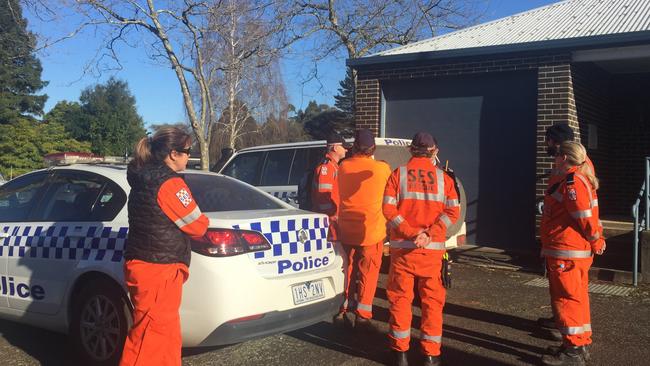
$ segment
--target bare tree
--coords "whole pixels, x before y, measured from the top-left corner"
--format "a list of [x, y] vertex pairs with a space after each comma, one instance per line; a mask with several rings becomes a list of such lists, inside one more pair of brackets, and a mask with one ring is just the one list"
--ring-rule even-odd
[[[182, 94], [187, 117], [197, 140], [202, 158], [202, 168], [207, 170], [209, 166], [208, 144], [212, 130], [209, 126], [217, 120], [211, 80], [218, 71], [225, 71], [220, 66], [208, 67], [206, 47], [211, 34], [220, 29], [215, 29], [219, 24], [212, 21], [228, 9], [230, 2], [221, 0], [126, 0], [122, 1], [100, 0], [75, 0], [73, 5], [77, 12], [85, 17], [84, 23], [100, 27], [108, 27], [108, 37], [105, 45], [110, 58], [119, 64], [119, 46], [126, 45], [145, 48], [150, 58], [171, 67], [177, 77]], [[283, 0], [266, 0], [258, 3], [260, 11], [266, 18], [274, 21], [274, 26], [267, 29], [280, 39], [286, 22], [291, 21], [291, 17], [281, 16], [284, 12]], [[237, 56], [242, 60], [253, 57], [258, 50], [253, 48]]]

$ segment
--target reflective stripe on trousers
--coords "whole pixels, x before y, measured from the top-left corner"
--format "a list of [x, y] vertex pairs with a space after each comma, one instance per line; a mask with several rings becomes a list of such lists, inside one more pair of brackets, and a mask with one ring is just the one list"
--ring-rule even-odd
[[358, 303], [356, 307], [356, 309], [360, 310], [369, 311], [367, 312], [372, 312], [372, 304], [368, 304]]
[[[418, 248], [413, 241], [390, 241], [390, 248], [410, 249], [414, 249]], [[441, 250], [445, 250], [445, 242], [430, 242], [427, 246], [420, 249]]]
[[439, 343], [441, 343], [442, 337], [441, 335], [435, 336], [433, 336], [422, 333], [421, 335], [421, 339], [424, 340]]
[[560, 250], [542, 249], [542, 255], [545, 256], [559, 258], [588, 258], [592, 256], [592, 252], [588, 250], [583, 251], [577, 250]]
[[394, 330], [396, 329], [391, 329], [390, 332], [390, 334], [394, 337], [398, 339], [404, 339], [410, 337], [410, 329], [402, 331]]

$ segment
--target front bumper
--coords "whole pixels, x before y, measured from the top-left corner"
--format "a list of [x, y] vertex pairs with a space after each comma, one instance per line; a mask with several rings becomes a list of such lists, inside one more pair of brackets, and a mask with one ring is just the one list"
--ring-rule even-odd
[[222, 324], [197, 346], [199, 347], [223, 345], [237, 343], [274, 334], [282, 333], [306, 327], [324, 320], [328, 320], [338, 313], [340, 307], [343, 301], [343, 295], [340, 294], [332, 298], [316, 303], [285, 311], [277, 311], [266, 313], [263, 318], [247, 321]]

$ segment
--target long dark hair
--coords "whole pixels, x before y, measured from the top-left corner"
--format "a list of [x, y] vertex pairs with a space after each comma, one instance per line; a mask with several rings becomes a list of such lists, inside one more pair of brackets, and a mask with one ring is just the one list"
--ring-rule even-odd
[[135, 148], [133, 162], [138, 168], [148, 163], [161, 163], [170, 153], [173, 149], [179, 151], [185, 149], [191, 142], [191, 136], [179, 128], [173, 127], [160, 128], [152, 137], [145, 137], [138, 141]]

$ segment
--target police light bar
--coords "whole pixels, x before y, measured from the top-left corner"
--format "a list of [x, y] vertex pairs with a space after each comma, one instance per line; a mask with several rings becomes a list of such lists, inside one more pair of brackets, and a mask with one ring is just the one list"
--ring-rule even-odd
[[128, 163], [129, 159], [125, 159], [121, 157], [109, 156], [104, 157], [95, 155], [91, 153], [81, 152], [62, 152], [60, 153], [54, 153], [45, 155], [44, 160], [47, 166], [57, 166], [75, 164], [88, 164], [97, 163], [120, 164]]

